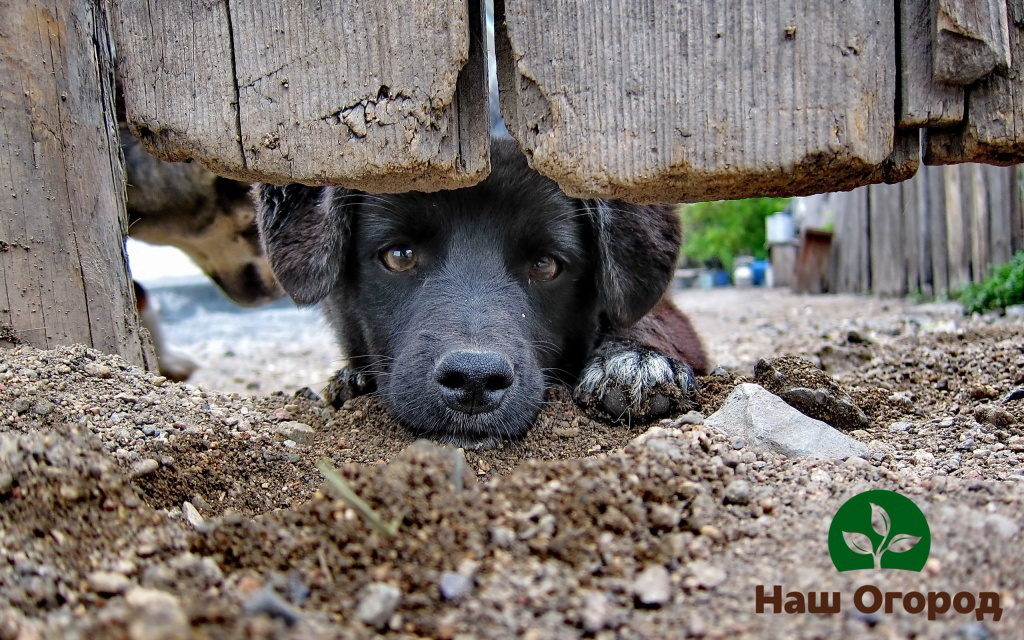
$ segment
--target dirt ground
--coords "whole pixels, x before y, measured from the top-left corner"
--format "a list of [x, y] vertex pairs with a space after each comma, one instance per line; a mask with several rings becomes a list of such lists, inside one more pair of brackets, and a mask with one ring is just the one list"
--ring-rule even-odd
[[[611, 425], [583, 414], [557, 389], [527, 439], [486, 451], [461, 451], [413, 441], [370, 397], [353, 400], [337, 412], [293, 391], [297, 381], [323, 376], [324, 359], [294, 345], [273, 364], [289, 381], [278, 394], [267, 364], [276, 347], [252, 337], [253, 361], [234, 348], [233, 365], [214, 362], [196, 385], [176, 384], [83, 348], [0, 351], [0, 640], [40, 638], [364, 638], [558, 638], [807, 637], [960, 638], [1019, 637], [1024, 620], [1024, 504], [1024, 399], [1006, 398], [1024, 384], [1024, 319], [1012, 317], [960, 317], [955, 307], [846, 296], [809, 297], [762, 289], [679, 293], [722, 369], [701, 380], [701, 411], [646, 426]], [[750, 380], [755, 361], [787, 354], [804, 355], [834, 378], [869, 418], [869, 428], [850, 431], [871, 453], [839, 462], [794, 460], [751, 448], [702, 424], [738, 383]], [[826, 550], [829, 522], [843, 501], [867, 489], [893, 489], [913, 499], [926, 515], [931, 529], [931, 554], [923, 571], [835, 571]], [[904, 611], [861, 613], [852, 606], [853, 592], [866, 583], [891, 592], [996, 592], [1002, 608], [1001, 620], [950, 611], [933, 620]], [[758, 585], [791, 591], [840, 592], [844, 607], [836, 614], [756, 614], [755, 591]], [[359, 508], [317, 470], [317, 461], [327, 461], [366, 506]]]

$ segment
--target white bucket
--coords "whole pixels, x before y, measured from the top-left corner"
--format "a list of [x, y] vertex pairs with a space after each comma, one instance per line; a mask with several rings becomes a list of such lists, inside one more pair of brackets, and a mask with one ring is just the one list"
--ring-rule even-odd
[[766, 217], [766, 234], [768, 244], [781, 244], [793, 242], [795, 239], [795, 229], [792, 215], [785, 212], [779, 212]]

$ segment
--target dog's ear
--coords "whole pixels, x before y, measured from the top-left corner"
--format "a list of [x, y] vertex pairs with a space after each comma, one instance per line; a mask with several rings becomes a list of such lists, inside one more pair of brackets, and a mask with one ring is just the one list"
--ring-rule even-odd
[[345, 263], [345, 253], [350, 242], [353, 209], [360, 198], [358, 193], [335, 187], [311, 187], [300, 184], [274, 185], [257, 183], [252, 191], [257, 207], [257, 219], [261, 240], [275, 276], [283, 288], [297, 304], [310, 304], [320, 301], [335, 287]]
[[673, 276], [681, 242], [680, 223], [674, 205], [645, 206], [619, 201], [592, 200], [587, 203], [594, 225], [600, 262], [598, 269], [598, 290], [599, 304], [612, 327], [623, 328], [631, 326], [647, 313], [663, 295]]

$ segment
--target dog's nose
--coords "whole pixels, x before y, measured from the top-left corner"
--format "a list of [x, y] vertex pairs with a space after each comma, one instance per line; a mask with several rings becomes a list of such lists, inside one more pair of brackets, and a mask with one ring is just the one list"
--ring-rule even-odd
[[462, 350], [446, 352], [435, 367], [435, 378], [440, 387], [440, 392], [446, 404], [453, 409], [470, 414], [484, 413], [495, 410], [500, 404], [507, 390], [513, 383], [513, 368], [508, 358], [498, 353]]

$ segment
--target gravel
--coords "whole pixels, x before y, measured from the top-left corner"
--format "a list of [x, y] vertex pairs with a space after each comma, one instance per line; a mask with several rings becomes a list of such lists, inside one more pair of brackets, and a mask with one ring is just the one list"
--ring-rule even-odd
[[[946, 307], [838, 296], [802, 297], [776, 292], [689, 292], [682, 298], [723, 369], [701, 381], [699, 416], [675, 416], [656, 425], [610, 425], [581, 412], [556, 389], [527, 439], [485, 451], [458, 451], [415, 442], [372, 398], [357, 398], [337, 412], [291, 390], [304, 376], [301, 363], [279, 387], [260, 359], [245, 364], [241, 349], [201, 384], [176, 384], [84, 348], [0, 351], [0, 638], [368, 638], [377, 636], [457, 638], [874, 637], [897, 638], [1012, 637], [1024, 622], [1024, 550], [1018, 542], [1024, 522], [1021, 461], [1024, 454], [1024, 402], [1005, 399], [1024, 384], [1024, 324], [1019, 318], [959, 318]], [[796, 459], [759, 448], [755, 438], [723, 434], [711, 420], [738, 386], [749, 383], [756, 360], [789, 354], [817, 362], [869, 420], [867, 426], [848, 432], [865, 450], [845, 461]], [[927, 516], [932, 534], [931, 555], [924, 572], [836, 573], [827, 555], [827, 524], [843, 502], [864, 490], [887, 488], [909, 496]], [[996, 591], [1006, 607], [1001, 621], [948, 614], [934, 621], [909, 613], [795, 616], [754, 613], [754, 585], [852, 594], [866, 579], [886, 591]], [[325, 487], [315, 463], [324, 457], [383, 521], [398, 521], [398, 535], [383, 535]], [[284, 351], [278, 368], [303, 360]]]

